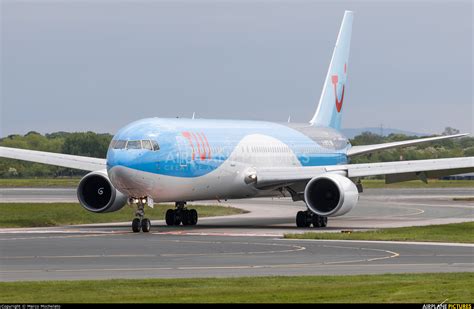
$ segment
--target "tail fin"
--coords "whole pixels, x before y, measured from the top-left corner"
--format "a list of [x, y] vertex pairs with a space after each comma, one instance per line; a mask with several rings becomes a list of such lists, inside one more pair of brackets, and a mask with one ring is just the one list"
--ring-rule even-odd
[[345, 11], [339, 33], [333, 53], [329, 68], [323, 88], [318, 107], [313, 117], [310, 122], [311, 125], [330, 127], [339, 130], [341, 126], [341, 120], [344, 96], [345, 86], [347, 79], [347, 73], [353, 17], [353, 11]]

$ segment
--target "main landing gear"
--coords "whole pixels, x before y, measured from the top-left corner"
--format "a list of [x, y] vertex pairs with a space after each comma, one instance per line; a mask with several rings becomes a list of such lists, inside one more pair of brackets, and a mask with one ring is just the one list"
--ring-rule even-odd
[[148, 218], [144, 218], [145, 213], [144, 208], [146, 204], [147, 200], [145, 199], [136, 199], [135, 201], [137, 205], [137, 209], [135, 213], [136, 218], [132, 220], [132, 231], [135, 233], [140, 232], [140, 229], [141, 230], [146, 233], [150, 231], [151, 227], [151, 223], [149, 219]]
[[320, 216], [308, 210], [306, 211], [299, 211], [296, 216], [296, 223], [297, 227], [310, 227], [312, 223], [314, 228], [325, 227], [327, 226], [328, 217]]
[[166, 213], [166, 224], [169, 226], [177, 226], [181, 224], [181, 223], [186, 226], [189, 225], [196, 225], [198, 220], [198, 212], [194, 209], [186, 209], [186, 202], [176, 202], [176, 209], [168, 209]]

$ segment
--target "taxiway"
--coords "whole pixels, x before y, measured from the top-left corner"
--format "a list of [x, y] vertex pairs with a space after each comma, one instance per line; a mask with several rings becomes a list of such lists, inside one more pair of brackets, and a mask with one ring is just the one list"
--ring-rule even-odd
[[[152, 233], [130, 233], [130, 222], [120, 223], [50, 228], [0, 229], [0, 281], [101, 279], [116, 278], [156, 278], [289, 275], [331, 275], [421, 272], [474, 272], [474, 244], [466, 244], [346, 241], [310, 241], [281, 239], [284, 233], [306, 232], [310, 229], [299, 229], [294, 226], [294, 214], [305, 206], [285, 199], [254, 199], [238, 201], [228, 201], [224, 204], [247, 209], [250, 213], [226, 217], [202, 218], [196, 227], [167, 227], [162, 220], [154, 220]], [[435, 224], [470, 221], [474, 220], [474, 202], [453, 201], [454, 196], [472, 196], [471, 188], [464, 189], [380, 190], [366, 190], [357, 207], [349, 215], [338, 218], [330, 218], [328, 228], [311, 231], [330, 232], [388, 227]], [[51, 190], [35, 189], [0, 189], [2, 201], [27, 201], [31, 198], [37, 201], [75, 201], [75, 191], [68, 189]]]

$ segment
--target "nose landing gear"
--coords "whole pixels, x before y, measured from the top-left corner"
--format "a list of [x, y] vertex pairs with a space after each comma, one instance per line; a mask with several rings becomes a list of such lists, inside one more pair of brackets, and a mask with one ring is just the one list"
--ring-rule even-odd
[[145, 212], [144, 208], [148, 201], [148, 199], [146, 198], [142, 198], [134, 199], [136, 198], [131, 198], [130, 200], [129, 198], [129, 203], [137, 205], [137, 209], [135, 213], [136, 218], [132, 220], [132, 231], [137, 234], [141, 230], [146, 233], [150, 231], [151, 227], [151, 222], [148, 218], [144, 218]]
[[168, 209], [166, 213], [165, 219], [168, 226], [177, 226], [181, 224], [181, 223], [186, 226], [189, 225], [196, 225], [198, 220], [198, 212], [194, 209], [186, 209], [186, 202], [176, 202], [176, 209]]

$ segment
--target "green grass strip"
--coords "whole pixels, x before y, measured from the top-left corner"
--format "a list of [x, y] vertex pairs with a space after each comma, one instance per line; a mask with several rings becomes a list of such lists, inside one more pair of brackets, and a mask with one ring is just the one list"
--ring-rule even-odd
[[427, 184], [419, 180], [408, 181], [390, 184], [385, 184], [385, 180], [373, 179], [363, 179], [362, 182], [364, 188], [427, 188], [474, 188], [474, 180], [447, 180], [429, 179]]
[[0, 283], [0, 303], [98, 303], [105, 302], [120, 303], [124, 302], [141, 303], [231, 303], [235, 302], [244, 303], [438, 303], [470, 303], [474, 301], [473, 295], [474, 273], [432, 273], [428, 274], [397, 274], [340, 276], [259, 277], [189, 279], [108, 280], [84, 281], [56, 281]]
[[6, 188], [23, 187], [32, 187], [36, 188], [49, 187], [77, 187], [81, 178], [26, 178], [16, 179], [4, 178], [0, 180], [0, 187]]
[[284, 238], [299, 239], [319, 239], [342, 240], [372, 240], [395, 241], [416, 241], [441, 242], [474, 243], [474, 222], [466, 222], [468, 223], [463, 223], [440, 225], [435, 225], [415, 227], [410, 227], [383, 229], [379, 230], [362, 232], [338, 233], [322, 233], [310, 232], [302, 234], [286, 234]]
[[[0, 227], [45, 227], [65, 225], [98, 223], [119, 222], [131, 221], [134, 217], [135, 209], [127, 205], [119, 211], [110, 213], [93, 213], [86, 210], [78, 203], [0, 203]], [[210, 205], [193, 205], [188, 207], [197, 210], [200, 217], [223, 216], [228, 215], [246, 213], [241, 209], [224, 206]], [[174, 208], [174, 205], [158, 204], [153, 208], [146, 207], [146, 217], [152, 220], [163, 220], [167, 209]]]
[[474, 201], [474, 197], [459, 197], [457, 198], [453, 198], [453, 201]]

